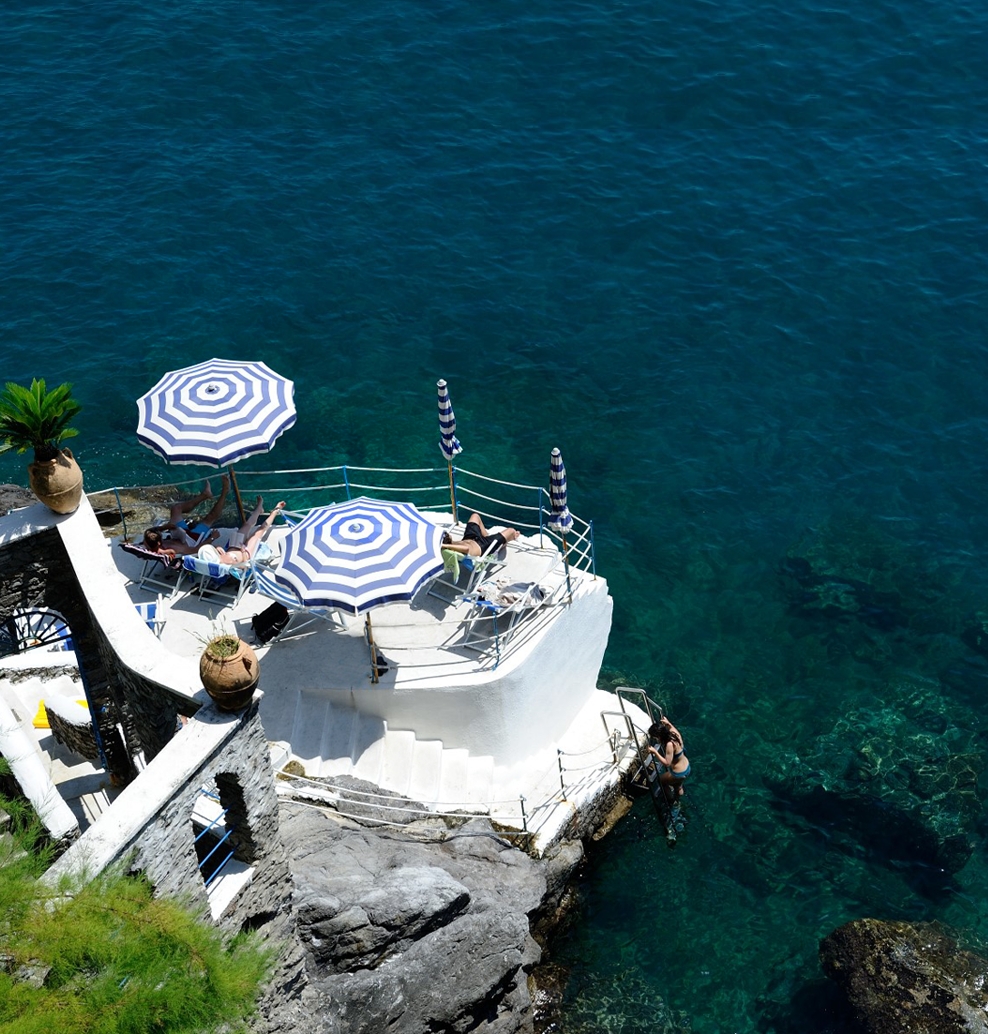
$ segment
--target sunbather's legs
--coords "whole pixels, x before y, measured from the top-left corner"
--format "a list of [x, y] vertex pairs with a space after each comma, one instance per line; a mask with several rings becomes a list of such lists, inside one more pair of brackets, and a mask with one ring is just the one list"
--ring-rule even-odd
[[[262, 523], [256, 527], [250, 535], [245, 541], [245, 545], [251, 556], [254, 556], [256, 549], [274, 522], [281, 510], [285, 508], [285, 502], [281, 500]], [[259, 496], [257, 513], [259, 514], [260, 510], [260, 498]], [[256, 520], [256, 514], [254, 518]]]
[[210, 483], [206, 480], [202, 491], [197, 495], [188, 499], [176, 501], [170, 504], [170, 522], [175, 523], [184, 515], [189, 513], [202, 502], [211, 498], [213, 494]]
[[[476, 512], [471, 514], [466, 523], [474, 523], [478, 525], [484, 538], [489, 537], [491, 533], [486, 528], [480, 515]], [[518, 538], [520, 533], [515, 528], [505, 528], [501, 533], [506, 541], [512, 541]]]
[[[229, 476], [224, 474], [221, 479], [221, 492], [219, 497], [210, 510], [203, 519], [203, 523], [212, 526], [219, 520], [223, 513], [230, 485]], [[210, 490], [210, 498], [213, 496]]]

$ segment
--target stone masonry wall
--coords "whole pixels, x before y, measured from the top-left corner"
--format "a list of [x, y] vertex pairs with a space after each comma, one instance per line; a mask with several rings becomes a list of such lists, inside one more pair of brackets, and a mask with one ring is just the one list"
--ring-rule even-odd
[[[117, 736], [117, 753], [110, 759], [110, 773], [128, 784], [109, 810], [60, 858], [47, 875], [55, 881], [61, 873], [96, 873], [112, 863], [129, 858], [130, 867], [144, 871], [159, 893], [185, 896], [209, 914], [209, 898], [198, 867], [192, 818], [201, 787], [219, 787], [238, 829], [230, 841], [239, 859], [255, 868], [251, 878], [225, 909], [220, 924], [230, 930], [262, 925], [274, 916], [287, 915], [291, 882], [286, 853], [278, 831], [278, 805], [266, 739], [258, 714], [258, 698], [241, 714], [229, 715], [167, 684], [167, 672], [162, 671], [160, 682], [123, 663], [87, 602], [63, 542], [67, 528], [58, 526], [58, 520], [39, 507], [0, 518], [0, 622], [22, 607], [58, 610], [70, 627], [81, 675], [102, 722], [115, 731], [118, 720], [126, 728], [129, 753]], [[60, 521], [77, 521], [84, 536], [99, 530], [86, 499], [78, 512]], [[147, 768], [138, 777], [131, 755], [143, 749]], [[193, 717], [176, 733], [178, 713]], [[112, 585], [100, 587], [104, 593], [115, 591]], [[105, 746], [110, 737], [101, 727]]]

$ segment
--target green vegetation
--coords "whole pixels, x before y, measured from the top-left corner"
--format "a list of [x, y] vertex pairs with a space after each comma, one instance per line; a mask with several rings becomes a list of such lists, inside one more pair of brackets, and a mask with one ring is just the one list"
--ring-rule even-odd
[[240, 641], [237, 636], [229, 634], [224, 634], [211, 639], [206, 646], [206, 652], [213, 658], [219, 660], [229, 658], [236, 654], [240, 646]]
[[[196, 1034], [243, 1029], [270, 965], [270, 952], [260, 946], [255, 935], [239, 935], [227, 943], [218, 929], [202, 921], [177, 901], [154, 897], [148, 881], [111, 871], [80, 887], [54, 890], [36, 882], [49, 860], [29, 849], [37, 843], [37, 828], [27, 819], [14, 822], [14, 839], [0, 842], [0, 1034]], [[21, 816], [16, 806], [0, 799], [2, 810]]]
[[71, 384], [64, 383], [48, 392], [44, 380], [33, 379], [30, 389], [9, 381], [0, 399], [0, 453], [11, 450], [23, 453], [30, 449], [34, 449], [35, 461], [53, 460], [59, 453], [61, 444], [65, 439], [75, 436], [78, 432], [68, 426], [82, 408], [71, 396]]

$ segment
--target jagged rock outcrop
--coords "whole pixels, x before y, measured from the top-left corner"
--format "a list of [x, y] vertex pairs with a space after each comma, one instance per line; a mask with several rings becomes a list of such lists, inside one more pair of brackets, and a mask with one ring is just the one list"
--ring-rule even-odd
[[[528, 975], [542, 954], [531, 934], [531, 921], [555, 909], [569, 877], [583, 856], [580, 844], [565, 844], [546, 861], [535, 861], [500, 838], [486, 819], [473, 819], [456, 830], [446, 830], [438, 820], [411, 824], [396, 834], [342, 824], [314, 809], [285, 804], [281, 817], [281, 833], [291, 859], [295, 886], [293, 904], [300, 943], [304, 947], [307, 988], [296, 1004], [302, 1028], [332, 1034], [441, 1034], [511, 1034], [533, 1030]], [[257, 1029], [282, 1030], [286, 1021], [267, 1008]], [[439, 843], [426, 840], [441, 830], [445, 839]]]
[[11, 511], [33, 504], [36, 500], [32, 492], [27, 488], [15, 484], [5, 483], [0, 485], [0, 516], [5, 515]]
[[820, 943], [820, 958], [825, 973], [841, 987], [858, 1018], [871, 1034], [977, 1034], [988, 1031], [988, 960], [961, 948], [953, 936], [937, 924], [860, 919], [841, 926]]

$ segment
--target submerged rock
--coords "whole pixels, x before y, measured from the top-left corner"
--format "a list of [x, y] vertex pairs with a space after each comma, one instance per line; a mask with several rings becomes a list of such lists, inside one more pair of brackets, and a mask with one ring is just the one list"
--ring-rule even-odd
[[821, 942], [819, 952], [824, 972], [841, 988], [859, 1020], [871, 1034], [974, 1034], [988, 1031], [988, 960], [961, 948], [950, 933], [936, 924], [897, 922], [863, 919], [842, 925]]
[[817, 749], [798, 758], [779, 752], [767, 766], [764, 778], [782, 810], [794, 812], [817, 824], [822, 824], [891, 863], [932, 867], [948, 874], [959, 873], [974, 851], [974, 833], [984, 808], [978, 780], [984, 766], [983, 754], [969, 737], [932, 712], [920, 721], [916, 716], [930, 710], [921, 694], [907, 694], [908, 687], [897, 686], [893, 698], [905, 701], [901, 708], [890, 705], [849, 713], [817, 740]]

